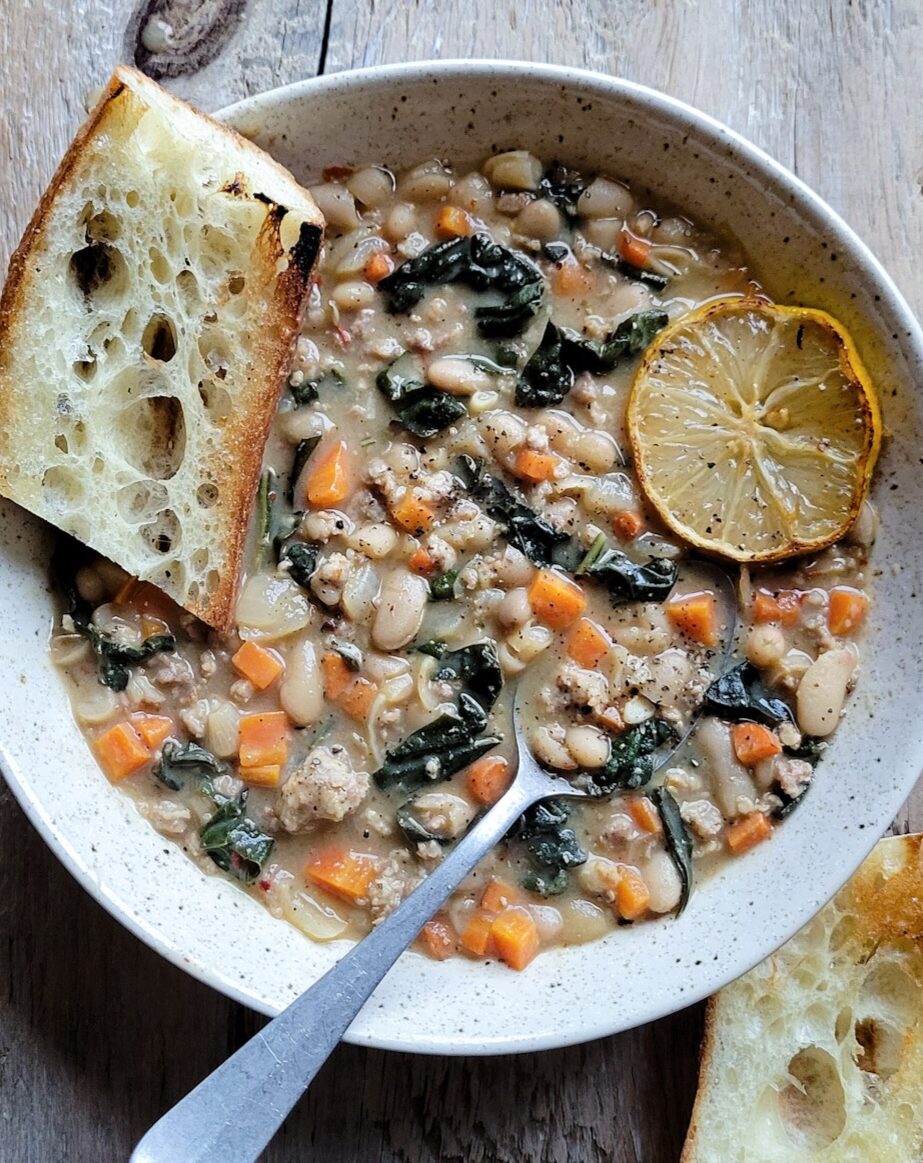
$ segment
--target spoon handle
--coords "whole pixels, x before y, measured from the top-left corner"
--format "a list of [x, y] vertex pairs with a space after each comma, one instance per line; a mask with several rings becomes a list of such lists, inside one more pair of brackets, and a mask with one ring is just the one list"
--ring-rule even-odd
[[390, 967], [473, 867], [502, 838], [524, 809], [549, 792], [521, 774], [504, 796], [481, 817], [445, 858], [395, 911], [358, 943], [330, 970], [170, 1110], [147, 1132], [132, 1154], [130, 1163], [249, 1163], [256, 1160]]

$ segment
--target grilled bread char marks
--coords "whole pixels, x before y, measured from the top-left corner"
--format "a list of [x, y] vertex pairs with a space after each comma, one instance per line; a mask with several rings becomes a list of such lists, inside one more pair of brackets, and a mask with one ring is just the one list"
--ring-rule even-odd
[[323, 220], [310, 195], [279, 165], [251, 143], [167, 93], [134, 69], [119, 68], [69, 149], [13, 256], [0, 307], [0, 493], [77, 537], [139, 577], [150, 580], [207, 623], [223, 631], [232, 621], [243, 549], [265, 443], [320, 249]]
[[866, 1163], [898, 1163], [923, 1157], [923, 835], [882, 839], [850, 882], [816, 918], [771, 958], [712, 998], [708, 1007], [698, 1092], [681, 1163], [839, 1163], [852, 1159]]

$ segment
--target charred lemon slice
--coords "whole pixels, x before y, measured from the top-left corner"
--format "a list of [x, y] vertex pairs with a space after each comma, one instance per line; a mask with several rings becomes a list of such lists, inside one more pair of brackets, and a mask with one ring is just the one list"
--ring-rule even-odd
[[819, 549], [839, 539], [854, 522], [865, 497], [880, 444], [881, 418], [875, 394], [849, 335], [835, 319], [820, 310], [777, 306], [758, 299], [724, 298], [684, 316], [658, 335], [643, 357], [628, 403], [628, 430], [638, 476], [644, 492], [669, 528], [695, 547], [741, 562], [770, 562]]

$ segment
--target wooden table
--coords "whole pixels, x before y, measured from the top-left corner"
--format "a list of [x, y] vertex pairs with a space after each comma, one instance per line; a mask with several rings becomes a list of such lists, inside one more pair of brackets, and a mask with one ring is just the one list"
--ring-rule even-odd
[[[291, 0], [156, 0], [139, 8], [157, 12], [175, 31], [169, 51], [136, 56], [141, 16], [113, 0], [0, 0], [0, 147], [4, 212], [0, 228], [2, 266], [84, 111], [85, 96], [104, 81], [115, 62], [133, 60], [209, 111], [247, 94], [320, 72], [409, 59], [506, 57], [580, 65], [643, 82], [686, 100], [738, 129], [799, 174], [845, 216], [884, 261], [917, 311], [923, 306], [923, 217], [919, 63], [923, 56], [923, 13], [917, 0], [763, 0], [481, 0]], [[5, 789], [0, 794], [0, 1148], [4, 1163], [118, 1161], [152, 1121], [260, 1026], [261, 1019], [182, 974], [129, 935], [78, 888], [43, 845]], [[633, 1032], [564, 1051], [487, 1060], [428, 1058], [340, 1047], [265, 1157], [273, 1163], [464, 1160], [468, 1163], [581, 1163], [593, 1160], [659, 1163], [677, 1159], [693, 1097], [701, 1010], [697, 1007]], [[923, 826], [923, 793], [919, 789], [895, 824], [899, 831]]]

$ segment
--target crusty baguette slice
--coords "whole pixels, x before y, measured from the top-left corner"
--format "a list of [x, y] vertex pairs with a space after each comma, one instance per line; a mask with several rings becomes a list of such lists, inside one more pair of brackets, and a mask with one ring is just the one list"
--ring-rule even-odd
[[849, 883], [819, 915], [772, 957], [716, 995], [709, 1003], [698, 1093], [681, 1163], [909, 1163], [923, 1156], [923, 836], [913, 835], [883, 839]]
[[69, 149], [14, 254], [0, 305], [0, 493], [77, 537], [139, 577], [150, 580], [207, 623], [224, 630], [231, 622], [245, 537], [268, 430], [320, 247], [323, 219], [309, 194], [264, 152], [232, 131], [188, 106], [133, 69], [119, 68]]

